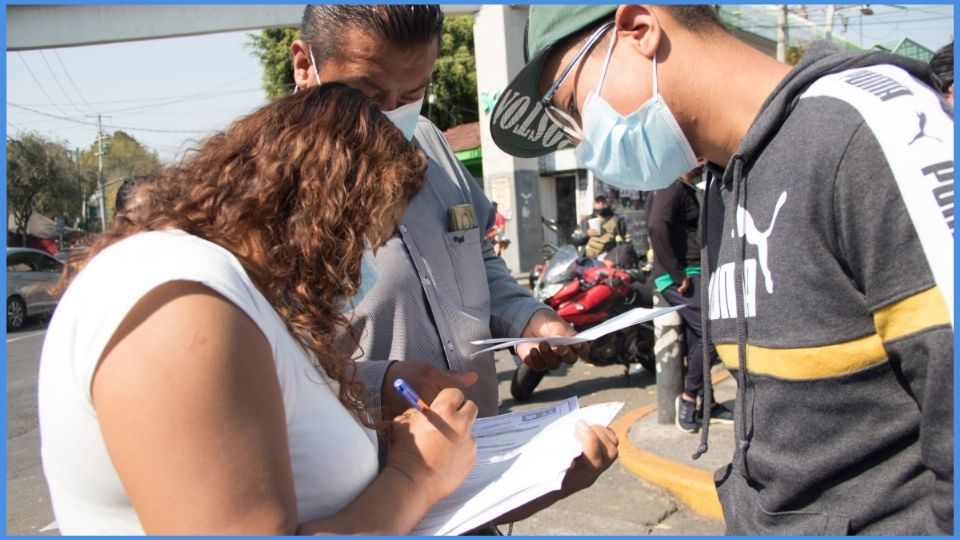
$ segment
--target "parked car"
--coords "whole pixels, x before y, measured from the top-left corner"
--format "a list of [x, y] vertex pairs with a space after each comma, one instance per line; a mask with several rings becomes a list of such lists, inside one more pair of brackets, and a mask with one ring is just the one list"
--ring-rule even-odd
[[80, 259], [85, 254], [87, 247], [71, 247], [56, 253], [55, 258], [66, 264], [66, 263]]
[[16, 330], [23, 326], [27, 318], [52, 313], [56, 306], [58, 299], [53, 293], [54, 286], [61, 276], [63, 268], [63, 263], [47, 253], [39, 250], [26, 248], [7, 248], [7, 331]]

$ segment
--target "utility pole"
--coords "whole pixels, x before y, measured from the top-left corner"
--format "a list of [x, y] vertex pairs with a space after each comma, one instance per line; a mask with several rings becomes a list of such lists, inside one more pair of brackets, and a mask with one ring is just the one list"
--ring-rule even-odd
[[834, 20], [835, 14], [835, 7], [837, 6], [831, 4], [827, 6], [826, 13], [826, 29], [824, 38], [828, 41], [832, 43], [832, 28]]
[[77, 175], [78, 189], [81, 199], [81, 211], [80, 218], [85, 224], [86, 218], [86, 196], [83, 187], [81, 168], [81, 157], [80, 150], [77, 146], [75, 150], [77, 169]]
[[102, 114], [97, 114], [98, 126], [98, 186], [100, 203], [99, 208], [101, 223], [101, 232], [105, 232], [107, 224], [106, 219], [106, 205], [105, 192], [103, 180], [103, 156], [104, 154], [102, 140], [103, 136], [102, 121]]
[[105, 192], [103, 182], [103, 170], [102, 121], [102, 115], [98, 114], [98, 184], [100, 195], [100, 204], [101, 232], [104, 232], [106, 228], [106, 207]]
[[777, 17], [778, 21], [776, 53], [776, 59], [781, 62], [786, 62], [786, 47], [787, 25], [787, 13], [788, 5], [781, 5], [778, 9]]

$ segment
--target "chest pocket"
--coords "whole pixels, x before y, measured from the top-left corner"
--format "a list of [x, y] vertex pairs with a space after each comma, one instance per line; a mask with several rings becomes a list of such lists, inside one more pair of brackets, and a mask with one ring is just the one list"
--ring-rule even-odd
[[486, 277], [480, 234], [478, 227], [466, 230], [444, 233], [444, 241], [451, 261], [454, 274], [457, 284], [457, 294], [462, 305], [469, 308], [480, 309], [486, 307], [489, 303], [489, 288]]

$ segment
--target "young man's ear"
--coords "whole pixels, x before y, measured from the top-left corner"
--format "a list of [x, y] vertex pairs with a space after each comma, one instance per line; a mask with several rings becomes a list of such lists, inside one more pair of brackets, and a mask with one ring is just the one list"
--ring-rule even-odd
[[650, 5], [621, 5], [617, 10], [615, 16], [615, 29], [618, 34], [618, 40], [626, 43], [648, 59], [652, 59], [659, 46], [662, 35], [662, 27], [655, 11]]

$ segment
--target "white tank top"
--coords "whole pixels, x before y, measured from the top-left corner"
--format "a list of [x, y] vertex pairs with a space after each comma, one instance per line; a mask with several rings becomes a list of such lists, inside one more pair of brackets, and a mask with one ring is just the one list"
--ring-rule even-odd
[[[160, 285], [175, 280], [198, 281], [223, 296], [245, 312], [261, 330], [271, 348], [282, 393], [299, 520], [305, 521], [335, 514], [358, 496], [378, 474], [376, 433], [362, 426], [337, 399], [337, 385], [314, 367], [309, 356], [289, 332], [273, 308], [251, 282], [238, 260], [224, 248], [178, 230], [140, 233], [112, 245], [96, 256], [80, 273], [63, 296], [49, 326], [41, 356], [39, 379], [39, 415], [42, 461], [57, 522], [63, 534], [101, 535], [108, 534], [132, 535], [144, 533], [105, 447], [91, 395], [92, 376], [104, 349], [127, 313], [143, 296]], [[188, 488], [182, 496], [191, 497]]]

